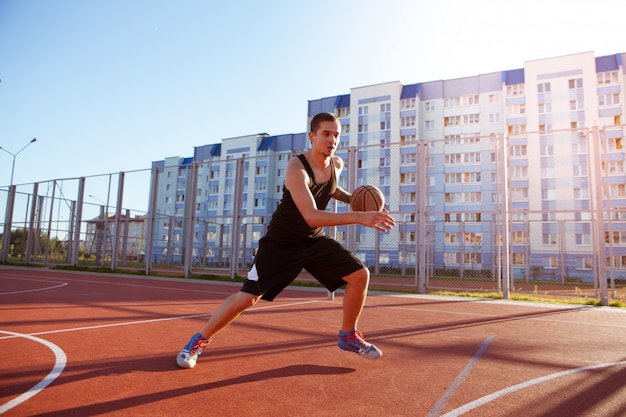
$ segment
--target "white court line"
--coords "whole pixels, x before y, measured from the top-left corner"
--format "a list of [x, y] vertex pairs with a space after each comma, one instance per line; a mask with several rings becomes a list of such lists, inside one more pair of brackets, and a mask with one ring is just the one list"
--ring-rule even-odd
[[25, 293], [35, 292], [48, 290], [60, 288], [69, 284], [66, 282], [62, 282], [46, 280], [26, 278], [20, 277], [6, 276], [2, 276], [2, 279], [10, 279], [22, 281], [29, 281], [49, 283], [54, 283], [58, 285], [48, 287], [33, 289], [8, 292], [0, 292], [0, 296], [5, 295], [12, 295], [16, 294]]
[[[44, 335], [86, 330], [95, 329], [101, 329], [105, 328], [132, 325], [151, 323], [200, 317], [209, 316], [213, 313], [205, 313], [201, 314], [166, 317], [162, 318], [137, 321], [126, 322], [80, 327], [47, 331], [31, 333], [31, 335]], [[306, 301], [284, 304], [279, 304], [262, 307], [252, 308], [245, 311], [251, 313], [256, 311], [276, 308], [315, 303], [319, 302], [319, 300], [310, 300]], [[19, 336], [5, 336], [0, 338], [0, 340], [15, 338]]]
[[578, 368], [568, 370], [541, 377], [500, 390], [471, 402], [464, 405], [441, 416], [442, 417], [455, 417], [460, 416], [466, 413], [490, 402], [498, 399], [508, 394], [545, 382], [558, 378], [581, 372], [609, 367], [626, 365], [626, 361], [620, 361], [618, 362], [599, 364]]
[[490, 336], [481, 346], [461, 372], [430, 411], [426, 417], [437, 417], [453, 396], [458, 390], [460, 386], [465, 380], [474, 366], [485, 351], [494, 338], [493, 336]]
[[56, 345], [48, 341], [30, 335], [17, 333], [8, 331], [0, 330], [0, 333], [10, 334], [14, 337], [22, 337], [42, 344], [48, 347], [55, 355], [55, 364], [53, 368], [47, 376], [29, 390], [4, 404], [0, 405], [0, 415], [31, 398], [40, 392], [56, 379], [61, 373], [65, 367], [66, 363], [66, 356], [63, 350]]
[[[41, 343], [45, 345], [53, 351], [56, 357], [55, 365], [50, 373], [40, 382], [28, 391], [20, 395], [14, 399], [0, 406], [0, 415], [5, 412], [26, 401], [35, 395], [40, 392], [59, 376], [65, 367], [66, 363], [66, 356], [63, 350], [52, 343], [34, 336], [35, 335], [42, 335], [85, 330], [141, 324], [206, 316], [212, 315], [209, 313], [205, 314], [169, 317], [158, 319], [108, 324], [57, 330], [33, 333], [29, 335], [1, 330], [0, 333], [8, 334], [9, 336], [0, 337], [0, 340], [10, 339], [20, 337], [26, 338]], [[248, 309], [247, 312], [251, 312], [275, 308], [314, 303], [316, 303], [320, 300], [312, 300], [308, 301], [285, 304], [280, 304]]]

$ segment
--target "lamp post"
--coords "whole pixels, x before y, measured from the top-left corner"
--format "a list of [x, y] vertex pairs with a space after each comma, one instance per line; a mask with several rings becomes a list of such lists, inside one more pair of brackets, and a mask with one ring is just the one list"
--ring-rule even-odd
[[32, 140], [23, 147], [17, 152], [15, 154], [7, 150], [0, 146], [0, 150], [2, 150], [11, 155], [13, 159], [12, 162], [12, 167], [10, 181], [10, 186], [14, 185], [13, 184], [14, 173], [16, 158], [20, 153], [30, 145], [38, 140], [34, 137]]
[[0, 149], [12, 156], [12, 167], [10, 181], [10, 185], [8, 194], [7, 209], [5, 215], [4, 231], [3, 235], [2, 250], [0, 254], [0, 261], [5, 264], [7, 260], [11, 237], [11, 225], [13, 214], [13, 210], [15, 194], [13, 187], [13, 182], [16, 156], [31, 144], [38, 140], [34, 138], [17, 152], [13, 153], [5, 149], [0, 146]]

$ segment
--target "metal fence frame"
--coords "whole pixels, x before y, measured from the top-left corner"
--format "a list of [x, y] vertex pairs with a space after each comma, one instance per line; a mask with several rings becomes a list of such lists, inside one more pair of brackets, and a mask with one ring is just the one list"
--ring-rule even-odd
[[[591, 205], [588, 209], [549, 213], [514, 209], [510, 194], [508, 137], [498, 135], [494, 149], [497, 156], [493, 169], [497, 182], [492, 186], [497, 199], [491, 211], [481, 211], [480, 221], [466, 220], [467, 211], [437, 210], [430, 203], [433, 196], [429, 184], [429, 145], [424, 139], [410, 145], [415, 147], [415, 201], [410, 203], [414, 209], [393, 211], [399, 225], [388, 235], [356, 225], [327, 228], [328, 232], [360, 256], [372, 271], [373, 283], [387, 287], [397, 287], [422, 293], [429, 290], [496, 291], [508, 299], [512, 292], [535, 292], [589, 296], [606, 305], [626, 276], [626, 265], [613, 265], [616, 254], [626, 253], [620, 242], [613, 242], [613, 233], [626, 231], [623, 208], [606, 205], [602, 168], [602, 130], [596, 127], [585, 132], [589, 137], [589, 153]], [[1, 263], [48, 264], [134, 268], [149, 274], [157, 270], [183, 271], [184, 276], [211, 271], [234, 277], [251, 265], [259, 236], [263, 235], [273, 209], [260, 214], [250, 214], [246, 208], [246, 183], [252, 176], [246, 172], [259, 157], [241, 157], [233, 161], [231, 214], [209, 215], [197, 211], [197, 193], [200, 161], [194, 161], [184, 167], [182, 212], [167, 215], [159, 211], [159, 183], [162, 172], [157, 168], [141, 171], [142, 176], [149, 179], [132, 188], [127, 185], [129, 175], [135, 175], [138, 171], [57, 180], [0, 188], [0, 198], [5, 198]], [[380, 146], [346, 147], [337, 150], [347, 163], [341, 186], [352, 190], [371, 175], [361, 172], [359, 161], [382, 153], [399, 152], [403, 145], [394, 143], [381, 150]], [[124, 200], [139, 189], [147, 195], [147, 211], [140, 212], [143, 229], [141, 237], [132, 237], [129, 230], [132, 219]], [[531, 245], [530, 239], [548, 216], [554, 219], [557, 240], [553, 251], [543, 254], [532, 247], [544, 246], [544, 242]], [[580, 247], [572, 247], [567, 229], [582, 223], [590, 225], [584, 236], [590, 240]], [[22, 229], [27, 238], [20, 258], [12, 255], [11, 232]], [[106, 188], [106, 201], [89, 202], [93, 186], [101, 192]], [[397, 194], [387, 191], [387, 200], [395, 207], [403, 207]], [[347, 206], [334, 202], [330, 209], [336, 211], [348, 210]], [[536, 264], [543, 256], [559, 258], [540, 265]], [[587, 267], [584, 274], [571, 274], [579, 266]], [[62, 236], [63, 255], [59, 256], [58, 236]], [[98, 215], [85, 220], [85, 211]], [[136, 255], [128, 255], [130, 246], [135, 247]], [[180, 240], [174, 241], [174, 230], [179, 231]], [[72, 183], [69, 193], [62, 185]], [[168, 230], [166, 239], [160, 234]]]

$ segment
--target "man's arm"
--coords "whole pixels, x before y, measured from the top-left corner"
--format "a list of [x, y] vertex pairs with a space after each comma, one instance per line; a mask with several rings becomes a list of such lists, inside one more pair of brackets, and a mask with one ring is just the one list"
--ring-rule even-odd
[[[285, 175], [285, 186], [290, 192], [295, 204], [308, 225], [312, 227], [337, 226], [351, 224], [359, 224], [382, 231], [387, 231], [395, 225], [395, 221], [385, 210], [380, 212], [354, 212], [350, 211], [341, 213], [335, 213], [317, 209], [314, 198], [309, 189], [309, 183], [310, 179], [304, 167], [298, 158], [293, 158], [288, 164]], [[342, 189], [338, 192], [336, 191], [333, 197], [337, 194], [342, 198], [347, 198], [349, 203], [349, 194]]]
[[350, 204], [351, 197], [351, 193], [349, 193], [340, 187], [338, 185], [337, 188], [335, 192], [332, 196], [333, 198], [343, 202], [347, 204]]

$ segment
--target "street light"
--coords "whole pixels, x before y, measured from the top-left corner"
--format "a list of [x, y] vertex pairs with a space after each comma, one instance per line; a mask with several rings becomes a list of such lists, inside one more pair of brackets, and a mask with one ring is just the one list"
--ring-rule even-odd
[[9, 154], [13, 157], [12, 166], [11, 176], [10, 181], [10, 185], [12, 188], [13, 184], [13, 181], [15, 165], [16, 157], [25, 149], [31, 144], [37, 141], [37, 140], [38, 139], [34, 138], [17, 152], [15, 154], [11, 152], [0, 146], [0, 150], [2, 150]]

